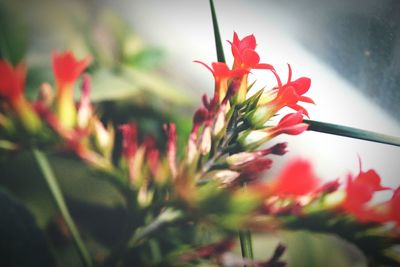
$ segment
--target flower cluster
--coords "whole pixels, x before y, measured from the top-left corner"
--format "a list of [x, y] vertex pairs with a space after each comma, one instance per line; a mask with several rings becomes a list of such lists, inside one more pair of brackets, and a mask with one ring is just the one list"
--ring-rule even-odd
[[[177, 147], [177, 130], [174, 123], [163, 124], [165, 145], [159, 146], [153, 137], [140, 138], [137, 124], [131, 121], [116, 127], [103, 123], [90, 100], [91, 78], [83, 73], [92, 60], [88, 57], [78, 61], [71, 52], [53, 53], [52, 58], [55, 84], [42, 83], [37, 100], [29, 101], [24, 96], [26, 65], [22, 63], [14, 67], [6, 61], [0, 59], [0, 129], [2, 149], [20, 149], [32, 146], [42, 146], [70, 151], [100, 173], [119, 190], [125, 201], [127, 215], [127, 229], [116, 250], [110, 249], [107, 257], [98, 261], [105, 266], [115, 266], [120, 263], [133, 266], [132, 258], [147, 266], [179, 266], [195, 262], [200, 258], [226, 266], [239, 266], [245, 264], [257, 266], [285, 266], [281, 259], [285, 247], [279, 245], [270, 260], [256, 261], [249, 258], [237, 259], [229, 252], [234, 245], [232, 233], [242, 229], [269, 231], [284, 228], [292, 229], [307, 228], [301, 222], [318, 218], [320, 227], [312, 230], [338, 234], [354, 243], [364, 252], [369, 253], [358, 236], [373, 238], [368, 231], [377, 229], [389, 242], [376, 244], [377, 258], [395, 262], [386, 252], [397, 243], [400, 224], [400, 188], [393, 189], [382, 186], [379, 175], [374, 170], [362, 171], [355, 177], [349, 175], [343, 189], [339, 180], [322, 184], [309, 162], [299, 159], [289, 163], [276, 178], [266, 181], [262, 180], [262, 174], [272, 166], [272, 157], [285, 155], [288, 143], [269, 144], [272, 139], [281, 134], [298, 135], [309, 128], [302, 118], [309, 115], [302, 103], [314, 104], [313, 100], [305, 95], [311, 86], [311, 80], [305, 76], [292, 80], [292, 68], [288, 64], [288, 78], [284, 84], [272, 64], [261, 63], [253, 34], [240, 39], [234, 32], [233, 40], [229, 42], [234, 60], [231, 68], [224, 62], [215, 62], [210, 65], [197, 61], [211, 71], [214, 78], [214, 93], [211, 99], [204, 94], [201, 106], [195, 112], [186, 147]], [[254, 69], [264, 70], [276, 77], [276, 83], [268, 90], [263, 89], [250, 93], [255, 84], [248, 81]], [[205, 225], [218, 232], [218, 239], [197, 239], [175, 234], [182, 227], [197, 237]], [[376, 204], [370, 203], [374, 193], [383, 190], [392, 190], [393, 194], [390, 200]], [[81, 99], [74, 100], [74, 88], [81, 77]], [[357, 229], [352, 236], [339, 227], [350, 224]], [[149, 259], [148, 247], [157, 248], [159, 256]], [[122, 135], [120, 148], [115, 140], [117, 130]], [[276, 115], [282, 116], [278, 123], [271, 123]], [[117, 151], [122, 151], [115, 159], [112, 154]], [[295, 112], [285, 114], [284, 107]], [[178, 151], [184, 151], [181, 159]]]

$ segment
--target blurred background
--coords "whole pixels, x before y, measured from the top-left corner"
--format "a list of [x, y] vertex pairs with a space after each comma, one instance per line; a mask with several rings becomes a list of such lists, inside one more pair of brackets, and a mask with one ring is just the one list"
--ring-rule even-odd
[[[80, 57], [90, 54], [96, 59], [89, 69], [93, 80], [93, 98], [105, 120], [113, 120], [118, 123], [130, 120], [138, 121], [143, 132], [161, 136], [160, 124], [165, 121], [177, 121], [182, 143], [190, 127], [191, 113], [200, 103], [200, 96], [205, 93], [212, 94], [213, 81], [209, 71], [192, 61], [197, 59], [209, 64], [216, 60], [209, 1], [177, 1], [138, 0], [134, 1], [78, 0], [63, 1], [59, 0], [14, 1], [0, 0], [0, 55], [17, 62], [26, 57], [29, 68], [27, 93], [34, 98], [41, 81], [52, 81], [50, 62], [51, 51], [71, 49]], [[339, 1], [317, 0], [237, 0], [231, 1], [215, 0], [222, 40], [231, 40], [234, 30], [242, 37], [251, 34], [256, 35], [261, 61], [275, 65], [282, 78], [287, 76], [287, 62], [292, 65], [294, 78], [305, 76], [312, 78], [312, 87], [308, 94], [317, 104], [308, 108], [311, 119], [351, 126], [391, 135], [400, 136], [400, 5], [397, 0], [363, 0]], [[345, 178], [348, 172], [358, 173], [360, 157], [364, 170], [375, 168], [387, 186], [398, 186], [400, 176], [400, 149], [392, 146], [310, 132], [306, 132], [300, 136], [279, 138], [289, 142], [289, 152], [286, 157], [274, 159], [275, 164], [268, 177], [274, 176], [289, 158], [300, 157], [312, 160], [318, 174], [324, 179]], [[75, 163], [62, 159], [53, 161], [60, 167], [59, 176], [68, 178], [63, 185], [71, 195], [79, 198], [86, 194], [85, 188], [76, 191], [73, 185], [88, 173], [70, 173]], [[20, 174], [14, 169], [0, 170], [0, 175], [11, 188], [21, 188], [20, 183], [14, 181]], [[259, 87], [275, 85], [273, 75], [258, 70], [253, 77]], [[26, 196], [26, 190], [18, 189], [19, 195], [38, 213], [46, 200]], [[319, 243], [320, 237], [306, 237], [313, 241], [310, 246], [319, 249], [328, 242]], [[228, 63], [232, 62], [229, 45], [226, 41], [224, 45]], [[331, 266], [355, 266], [359, 256], [356, 260]], [[118, 202], [118, 197], [101, 200], [111, 205]], [[318, 259], [308, 255], [309, 260], [318, 262], [323, 258], [320, 251]], [[298, 266], [311, 266], [309, 262], [296, 260]], [[102, 198], [100, 193], [86, 196], [95, 200]], [[47, 217], [42, 217], [40, 224], [46, 225]], [[306, 238], [302, 232], [296, 242]]]

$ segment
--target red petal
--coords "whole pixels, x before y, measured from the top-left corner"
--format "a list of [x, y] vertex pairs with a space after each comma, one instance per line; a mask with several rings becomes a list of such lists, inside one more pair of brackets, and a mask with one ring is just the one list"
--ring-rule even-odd
[[263, 63], [259, 63], [261, 64], [257, 64], [257, 65], [253, 67], [256, 69], [263, 69], [270, 70], [274, 70], [274, 67], [272, 65]]
[[295, 88], [297, 93], [300, 95], [302, 95], [308, 91], [311, 85], [311, 79], [310, 79], [306, 77], [302, 77], [292, 82], [290, 82], [290, 86], [291, 85]]
[[282, 118], [278, 124], [279, 127], [286, 127], [294, 125], [302, 122], [303, 118], [303, 114], [301, 112], [297, 112], [295, 113], [291, 113], [286, 115]]
[[52, 56], [52, 60], [53, 70], [58, 87], [62, 87], [73, 84], [77, 78], [78, 78], [91, 62], [91, 57], [86, 57], [83, 59], [78, 61], [70, 50], [62, 53], [53, 52]]
[[257, 52], [256, 52], [253, 50], [247, 49], [243, 51], [242, 56], [242, 63], [246, 66], [252, 68], [258, 64], [260, 60], [260, 58]]
[[319, 178], [315, 174], [309, 161], [298, 159], [289, 163], [283, 170], [280, 174], [275, 182], [274, 188], [275, 194], [279, 195], [283, 195], [300, 196], [310, 193], [316, 189], [319, 183]]
[[221, 79], [230, 77], [231, 73], [230, 70], [226, 64], [221, 62], [214, 62], [216, 63], [212, 63], [212, 65], [214, 72], [214, 77], [216, 77], [216, 79]]
[[14, 68], [9, 62], [4, 60], [0, 60], [0, 96], [7, 98], [12, 99], [22, 94], [25, 86], [26, 67], [25, 63], [21, 63]]
[[289, 108], [293, 108], [292, 109], [302, 113], [304, 115], [308, 117], [309, 117], [308, 111], [303, 107], [297, 104], [293, 105], [288, 105]]
[[198, 63], [204, 66], [205, 67], [215, 76], [214, 71], [213, 69], [208, 66], [208, 65], [203, 62], [195, 60], [195, 61], [192, 62]]
[[377, 191], [386, 190], [391, 188], [383, 187], [381, 184], [381, 180], [380, 176], [376, 173], [376, 171], [371, 169], [366, 172], [360, 172], [356, 179], [355, 178], [355, 183], [365, 184], [366, 185], [370, 187], [371, 187], [372, 190]]
[[306, 96], [300, 96], [299, 101], [312, 104], [315, 104], [315, 102], [310, 98]]
[[242, 49], [250, 49], [254, 50], [255, 49], [257, 45], [256, 43], [256, 39], [254, 35], [253, 34], [245, 37], [241, 40], [239, 48]]
[[390, 201], [390, 207], [391, 211], [390, 215], [392, 220], [396, 222], [399, 227], [400, 225], [400, 187], [396, 189]]

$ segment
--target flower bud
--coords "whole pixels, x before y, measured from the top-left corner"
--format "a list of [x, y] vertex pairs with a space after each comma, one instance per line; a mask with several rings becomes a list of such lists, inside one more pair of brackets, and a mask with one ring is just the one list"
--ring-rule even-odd
[[225, 106], [221, 106], [216, 115], [212, 131], [212, 135], [214, 136], [218, 136], [221, 134], [222, 134], [225, 124]]
[[238, 141], [241, 146], [242, 146], [243, 150], [252, 151], [266, 142], [270, 139], [270, 135], [267, 133], [263, 131], [259, 130], [247, 130], [239, 134]]
[[47, 83], [42, 83], [39, 89], [38, 100], [40, 103], [46, 107], [51, 107], [52, 104], [54, 99], [54, 95], [53, 90], [50, 84], [46, 82]]
[[93, 110], [93, 109], [92, 105], [90, 101], [90, 91], [91, 87], [90, 82], [90, 76], [86, 75], [83, 78], [83, 80], [81, 90], [81, 97], [80, 102], [78, 107], [77, 122], [79, 128], [83, 128], [87, 127], [92, 116]]
[[108, 158], [111, 156], [114, 143], [114, 129], [111, 124], [108, 125], [106, 130], [102, 122], [95, 118], [94, 123], [95, 139], [97, 147], [100, 151], [102, 153]]
[[201, 154], [205, 155], [209, 153], [211, 149], [211, 128], [210, 126], [206, 126], [203, 131], [202, 134], [200, 141], [199, 149], [201, 153]]

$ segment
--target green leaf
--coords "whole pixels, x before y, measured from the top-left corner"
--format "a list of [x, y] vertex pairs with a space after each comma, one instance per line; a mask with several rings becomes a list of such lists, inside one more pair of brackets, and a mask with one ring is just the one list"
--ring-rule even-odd
[[210, 6], [211, 10], [212, 18], [214, 33], [215, 42], [216, 46], [216, 50], [217, 54], [218, 62], [226, 62], [225, 59], [223, 48], [220, 35], [217, 18], [214, 4], [213, 0], [210, 0]]
[[90, 255], [82, 240], [75, 224], [70, 214], [57, 180], [49, 163], [44, 153], [37, 149], [33, 149], [33, 154], [41, 171], [43, 176], [46, 181], [55, 203], [60, 211], [63, 218], [67, 226], [70, 231], [76, 246], [84, 263], [86, 267], [89, 267], [93, 266], [92, 260]]
[[26, 26], [23, 22], [22, 24], [20, 19], [14, 15], [16, 7], [9, 3], [4, 3], [4, 1], [0, 5], [0, 58], [4, 58], [15, 64], [19, 63], [24, 57], [26, 53], [27, 45], [27, 41]]
[[309, 126], [308, 130], [342, 136], [358, 139], [387, 144], [396, 146], [400, 146], [400, 137], [396, 137], [374, 132], [335, 124], [304, 119], [303, 122], [308, 124]]
[[54, 259], [51, 254], [44, 235], [42, 231], [38, 227], [32, 214], [18, 201], [0, 187], [0, 208], [1, 212], [0, 221], [0, 232], [1, 240], [0, 244], [1, 258], [1, 266], [23, 266], [30, 267], [39, 266], [48, 267], [55, 266]]

